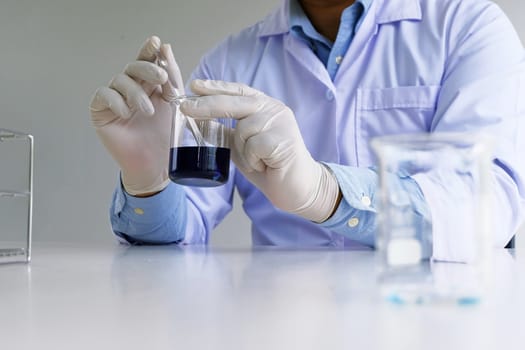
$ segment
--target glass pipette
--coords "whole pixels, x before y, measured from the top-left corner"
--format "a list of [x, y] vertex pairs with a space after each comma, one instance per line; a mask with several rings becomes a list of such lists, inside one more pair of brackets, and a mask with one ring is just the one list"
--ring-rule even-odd
[[[190, 97], [180, 94], [178, 89], [170, 80], [170, 82], [174, 88], [175, 96], [169, 101], [171, 105], [173, 113], [174, 114], [178, 112], [183, 116], [189, 125], [190, 130], [192, 134], [195, 139], [198, 146], [204, 146], [205, 142], [203, 137], [194, 119], [185, 115], [179, 111], [179, 107], [178, 107], [183, 100]], [[166, 61], [159, 56], [157, 56], [157, 65], [167, 71], [168, 65]], [[178, 116], [174, 115], [174, 119]]]

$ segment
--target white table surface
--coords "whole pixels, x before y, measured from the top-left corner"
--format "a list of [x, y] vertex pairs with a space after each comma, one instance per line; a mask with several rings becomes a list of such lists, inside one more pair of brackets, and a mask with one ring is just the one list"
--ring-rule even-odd
[[0, 265], [0, 349], [438, 349], [525, 349], [525, 260], [511, 251], [498, 250], [494, 260], [495, 278], [493, 291], [476, 306], [446, 305], [394, 305], [379, 297], [376, 275], [376, 254], [369, 251], [355, 251], [325, 248], [301, 250], [274, 248], [233, 249], [205, 247], [129, 247], [121, 245], [97, 246], [62, 245], [35, 245], [30, 265], [18, 264]]

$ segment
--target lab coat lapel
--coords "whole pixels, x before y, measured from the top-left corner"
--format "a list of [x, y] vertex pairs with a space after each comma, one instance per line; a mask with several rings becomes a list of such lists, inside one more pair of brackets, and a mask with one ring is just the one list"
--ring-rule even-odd
[[285, 43], [285, 47], [287, 51], [295, 61], [305, 68], [304, 70], [304, 74], [311, 74], [328, 88], [332, 89], [334, 86], [324, 64], [321, 61], [304, 41], [290, 34], [289, 34], [284, 37]]
[[[359, 56], [364, 53], [367, 45], [374, 37], [378, 33], [380, 25], [406, 20], [420, 20], [422, 17], [419, 0], [374, 0], [352, 42], [342, 62], [339, 72], [347, 71], [354, 61], [355, 63]], [[338, 83], [339, 74], [336, 74], [335, 82]]]
[[330, 77], [323, 64], [317, 57], [304, 41], [291, 34], [289, 28], [289, 0], [284, 0], [281, 5], [276, 11], [272, 13], [263, 21], [259, 37], [279, 35], [283, 35], [283, 44], [291, 60], [304, 67], [303, 74], [311, 74], [328, 88], [333, 89], [333, 84]]

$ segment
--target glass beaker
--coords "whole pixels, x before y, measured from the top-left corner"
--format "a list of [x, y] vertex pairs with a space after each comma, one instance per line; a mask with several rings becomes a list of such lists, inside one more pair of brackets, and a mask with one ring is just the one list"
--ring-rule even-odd
[[169, 176], [172, 181], [182, 185], [204, 187], [213, 187], [221, 185], [227, 182], [229, 175], [230, 154], [229, 133], [231, 126], [231, 118], [221, 118], [210, 120], [196, 120], [183, 114], [180, 109], [180, 105], [184, 100], [200, 98], [197, 96], [178, 96], [172, 103], [173, 112], [169, 166]]
[[[464, 299], [478, 294], [483, 288], [485, 273], [489, 272], [491, 246], [490, 233], [491, 228], [490, 191], [492, 153], [491, 140], [486, 136], [458, 133], [420, 133], [377, 137], [370, 143], [378, 159], [380, 183], [378, 213], [379, 232], [376, 237], [376, 246], [380, 254], [381, 262], [380, 281], [395, 286], [397, 292], [423, 293], [443, 296], [443, 288], [438, 286], [429, 271], [450, 270], [442, 267], [441, 263], [457, 263], [466, 264], [462, 270], [458, 267], [453, 270], [472, 271], [474, 283], [460, 285], [454, 282], [446, 291]], [[423, 198], [411, 194], [404, 185], [400, 185], [403, 181], [421, 190]]]

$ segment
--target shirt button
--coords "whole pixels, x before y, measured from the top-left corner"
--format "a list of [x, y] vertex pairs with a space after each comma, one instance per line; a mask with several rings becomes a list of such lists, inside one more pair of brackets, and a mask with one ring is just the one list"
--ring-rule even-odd
[[356, 227], [359, 223], [359, 219], [355, 217], [354, 217], [349, 220], [348, 219], [347, 225], [352, 228]]
[[361, 198], [361, 202], [364, 206], [369, 207], [371, 205], [371, 201], [370, 197], [366, 196], [364, 196]]
[[139, 215], [143, 215], [144, 214], [144, 210], [140, 208], [135, 208], [134, 210], [135, 214]]
[[327, 90], [325, 95], [327, 100], [329, 100], [330, 101], [334, 99], [334, 95], [332, 91], [331, 90]]
[[335, 59], [335, 61], [337, 65], [341, 64], [343, 57], [344, 56], [337, 56]]

